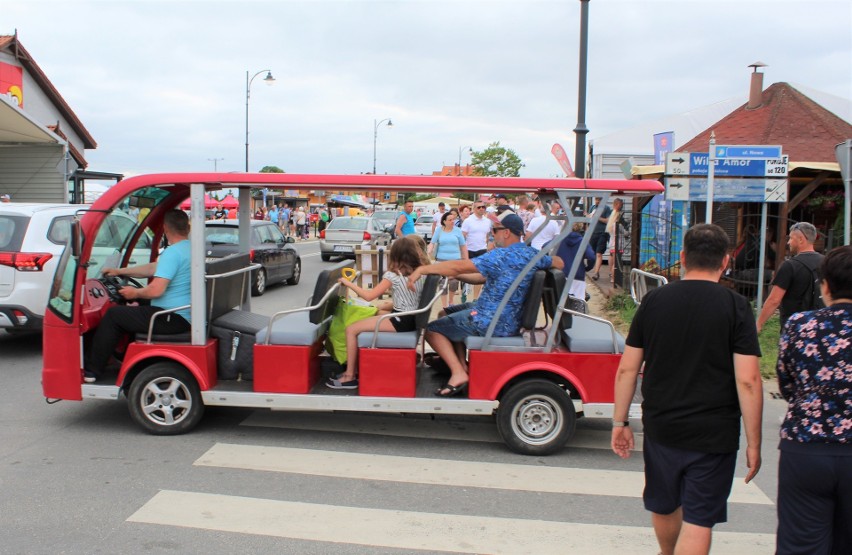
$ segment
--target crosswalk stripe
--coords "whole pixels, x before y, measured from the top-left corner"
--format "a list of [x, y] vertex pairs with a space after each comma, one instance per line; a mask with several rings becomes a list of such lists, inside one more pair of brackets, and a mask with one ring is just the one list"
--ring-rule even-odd
[[[325, 412], [295, 412], [258, 410], [245, 419], [241, 424], [245, 426], [348, 433], [461, 441], [503, 443], [492, 420], [484, 419], [480, 422], [472, 421], [436, 420], [403, 417], [391, 415], [350, 414], [344, 415]], [[610, 450], [610, 431], [583, 427], [583, 422], [579, 422], [574, 436], [567, 445], [567, 449], [580, 448]], [[635, 434], [636, 442], [636, 452], [642, 452], [642, 434]]]
[[[584, 524], [531, 520], [362, 508], [262, 499], [216, 494], [162, 490], [127, 520], [133, 522], [306, 540], [372, 546], [458, 553], [520, 554], [611, 553], [625, 555], [655, 553], [658, 547], [651, 528]], [[713, 539], [713, 554], [772, 553], [775, 537], [770, 534], [715, 532]]]
[[[514, 464], [460, 461], [278, 447], [217, 443], [195, 461], [195, 465], [359, 479], [537, 492], [635, 497], [641, 497], [644, 486], [644, 474], [639, 472], [536, 466]], [[771, 505], [772, 501], [755, 485], [735, 481], [729, 502]]]

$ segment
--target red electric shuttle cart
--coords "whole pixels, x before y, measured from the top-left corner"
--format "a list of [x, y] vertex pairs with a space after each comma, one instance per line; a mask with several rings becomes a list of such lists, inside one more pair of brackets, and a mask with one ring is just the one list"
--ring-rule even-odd
[[[115, 184], [90, 207], [83, 207], [72, 227], [71, 237], [57, 268], [44, 323], [43, 392], [48, 401], [126, 398], [132, 419], [151, 433], [167, 435], [187, 432], [201, 420], [205, 405], [293, 410], [314, 410], [495, 416], [499, 432], [510, 449], [519, 453], [541, 455], [559, 451], [573, 435], [577, 417], [612, 418], [614, 376], [624, 341], [608, 321], [572, 310], [564, 275], [573, 275], [580, 260], [566, 261], [566, 271], [537, 271], [525, 302], [522, 335], [508, 338], [492, 337], [494, 323], [483, 338], [469, 338], [469, 398], [438, 398], [432, 394], [444, 380], [421, 362], [416, 349], [422, 345], [422, 330], [441, 291], [436, 275], [427, 281], [416, 316], [419, 330], [406, 333], [366, 333], [359, 336], [359, 390], [330, 390], [323, 386], [321, 372], [324, 342], [331, 316], [342, 292], [336, 281], [346, 264], [330, 266], [321, 272], [305, 308], [286, 310], [269, 317], [251, 313], [247, 289], [253, 267], [249, 252], [250, 188], [267, 188], [455, 193], [536, 193], [544, 200], [558, 200], [565, 210], [563, 231], [552, 244], [558, 244], [576, 222], [591, 223], [598, 215], [585, 216], [575, 207], [594, 196], [603, 198], [601, 208], [612, 195], [656, 195], [664, 190], [658, 181], [408, 176], [190, 173], [135, 176]], [[102, 267], [126, 265], [142, 234], [152, 235], [156, 244], [163, 240], [163, 214], [180, 206], [189, 197], [191, 201], [192, 332], [170, 336], [143, 334], [130, 340], [116, 374], [93, 385], [82, 381], [83, 354], [106, 309], [123, 299], [116, 293], [122, 281], [100, 275]], [[239, 189], [240, 253], [223, 259], [205, 259], [204, 194], [224, 188]], [[101, 226], [114, 210], [137, 215], [138, 223], [123, 240], [124, 246], [100, 260], [105, 254], [92, 246]], [[591, 225], [580, 247], [584, 249], [591, 235]], [[243, 379], [222, 379], [242, 372]], [[519, 284], [520, 276], [505, 297]]]

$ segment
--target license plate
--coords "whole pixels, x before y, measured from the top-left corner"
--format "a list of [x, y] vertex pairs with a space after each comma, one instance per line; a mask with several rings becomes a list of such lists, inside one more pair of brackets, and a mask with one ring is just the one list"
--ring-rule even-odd
[[354, 247], [343, 245], [335, 245], [333, 249], [334, 252], [354, 252]]

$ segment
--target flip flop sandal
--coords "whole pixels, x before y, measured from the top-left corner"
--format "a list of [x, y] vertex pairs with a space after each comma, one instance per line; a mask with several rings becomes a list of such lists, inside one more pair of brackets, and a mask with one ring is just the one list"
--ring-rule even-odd
[[[442, 387], [436, 390], [435, 395], [439, 397], [457, 397], [463, 395], [467, 390], [468, 382], [455, 386], [451, 385], [448, 383]], [[442, 392], [446, 390], [446, 394]]]

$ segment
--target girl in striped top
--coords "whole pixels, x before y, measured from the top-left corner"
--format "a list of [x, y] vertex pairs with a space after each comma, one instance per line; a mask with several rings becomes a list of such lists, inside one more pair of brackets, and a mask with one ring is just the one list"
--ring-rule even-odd
[[[430, 263], [424, 249], [417, 240], [421, 238], [415, 234], [395, 240], [389, 252], [388, 267], [380, 282], [372, 289], [364, 289], [344, 278], [339, 279], [340, 284], [350, 289], [364, 300], [372, 301], [379, 297], [390, 289], [392, 293], [392, 312], [403, 312], [418, 309], [423, 284], [423, 280], [418, 281], [415, 292], [408, 289], [408, 276], [419, 266]], [[347, 362], [346, 371], [339, 376], [330, 378], [326, 381], [326, 386], [335, 389], [354, 389], [358, 387], [357, 371], [358, 335], [362, 332], [372, 332], [380, 315], [387, 314], [388, 310], [380, 310], [377, 316], [364, 319], [349, 325], [346, 329]], [[378, 330], [388, 332], [405, 332], [415, 330], [415, 316], [394, 316], [382, 320]]]

